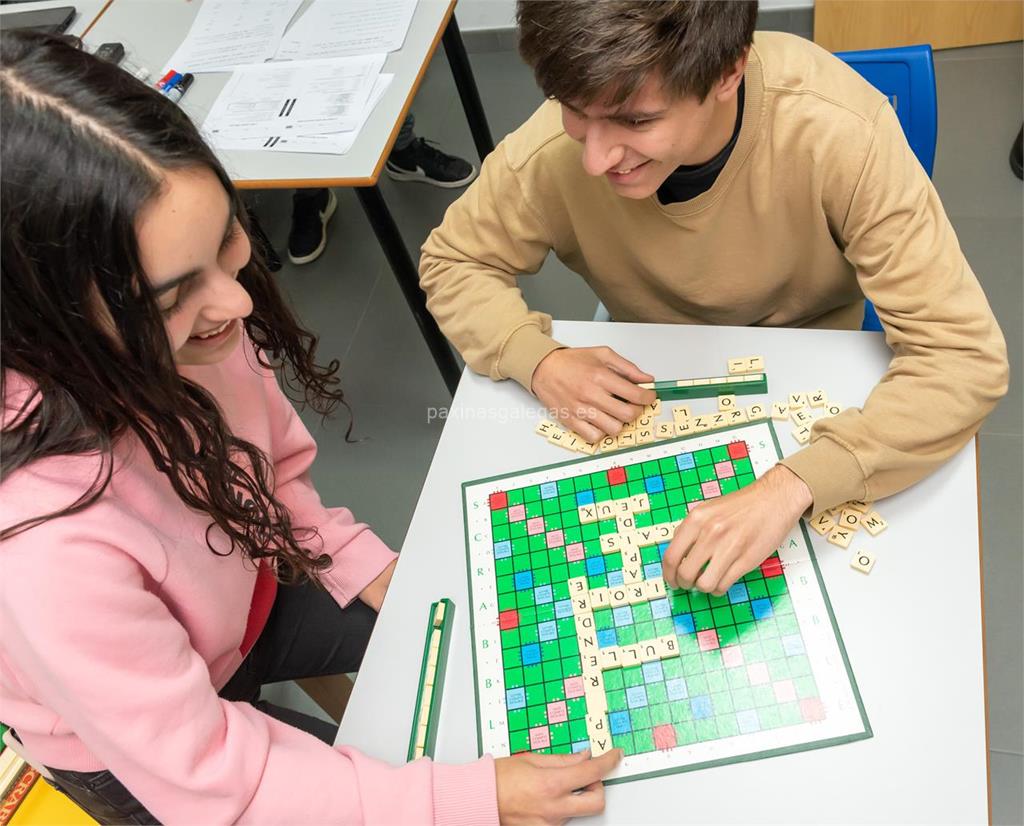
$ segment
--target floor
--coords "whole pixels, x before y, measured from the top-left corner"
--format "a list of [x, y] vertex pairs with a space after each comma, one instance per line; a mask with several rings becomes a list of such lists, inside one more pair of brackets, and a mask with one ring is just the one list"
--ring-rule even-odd
[[[1024, 57], [1020, 42], [936, 53], [939, 135], [934, 181], [968, 258], [983, 285], [1006, 337], [1011, 359], [1011, 391], [983, 426], [980, 441], [992, 822], [998, 824], [1024, 823], [1024, 735], [1022, 641], [1024, 637], [1024, 577], [1021, 516], [1022, 490], [1022, 353], [1024, 261], [1021, 238], [1023, 184], [1011, 174], [1006, 157], [1022, 121]], [[345, 417], [326, 423], [305, 415], [321, 447], [313, 475], [326, 502], [349, 506], [396, 550], [401, 546], [443, 425], [435, 413], [450, 400], [360, 207], [350, 190], [338, 190], [339, 203], [326, 253], [315, 263], [298, 269], [286, 263], [279, 279], [307, 326], [319, 335], [321, 360], [340, 359], [343, 385], [355, 416], [354, 443], [344, 443]], [[525, 120], [542, 99], [529, 73], [513, 51], [492, 51], [470, 55], [493, 134], [497, 140]], [[414, 104], [418, 133], [438, 141], [444, 149], [475, 160], [471, 140], [443, 53], [436, 55]], [[413, 254], [459, 192], [382, 179], [381, 189]], [[551, 258], [537, 277], [521, 279], [527, 302], [563, 319], [591, 318], [597, 301], [587, 286]], [[275, 245], [285, 248], [291, 199], [285, 191], [259, 193], [255, 205]]]

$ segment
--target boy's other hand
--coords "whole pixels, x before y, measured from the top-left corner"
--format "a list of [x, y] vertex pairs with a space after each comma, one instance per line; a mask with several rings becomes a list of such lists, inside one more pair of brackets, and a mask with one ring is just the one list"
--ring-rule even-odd
[[656, 400], [656, 391], [638, 387], [639, 382], [653, 382], [655, 378], [607, 347], [559, 349], [551, 352], [539, 363], [533, 374], [531, 390], [537, 398], [572, 430], [590, 442], [619, 434], [623, 425], [639, 416], [644, 405], [651, 404]]
[[614, 749], [592, 760], [589, 752], [547, 755], [525, 753], [495, 760], [495, 766], [499, 819], [502, 826], [557, 826], [572, 817], [600, 814], [604, 809], [604, 788], [601, 781], [621, 760], [623, 753], [621, 749]]
[[722, 497], [701, 503], [692, 509], [678, 528], [663, 558], [663, 574], [666, 584], [674, 588], [690, 589], [695, 587], [702, 592], [722, 595], [742, 576], [760, 564], [780, 545], [801, 515], [811, 506], [813, 497], [806, 483], [784, 465], [776, 465], [751, 485]]

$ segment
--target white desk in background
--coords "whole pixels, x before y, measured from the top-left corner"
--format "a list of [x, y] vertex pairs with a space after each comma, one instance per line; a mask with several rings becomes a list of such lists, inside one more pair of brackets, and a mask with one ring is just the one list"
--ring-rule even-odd
[[[912, 488], [878, 504], [890, 527], [876, 538], [859, 537], [857, 546], [877, 554], [875, 568], [868, 577], [849, 568], [850, 554], [809, 531], [822, 574], [874, 734], [872, 738], [838, 746], [610, 786], [606, 790], [607, 809], [600, 823], [868, 823], [977, 824], [989, 822], [981, 576], [976, 442], [972, 439], [948, 464]], [[572, 455], [548, 444], [532, 431], [537, 420], [524, 414], [538, 404], [512, 381], [497, 383], [467, 371], [458, 388], [401, 553], [398, 565], [336, 740], [397, 765], [406, 759], [423, 648], [422, 625], [431, 602], [445, 596], [454, 600], [456, 609], [435, 752], [436, 760], [459, 763], [478, 757], [461, 483], [566, 460]], [[765, 397], [743, 396], [744, 404], [783, 399], [787, 393], [821, 388], [843, 406], [860, 406], [887, 366], [890, 354], [881, 335], [861, 332], [556, 321], [554, 337], [573, 346], [607, 345], [661, 379], [724, 374], [728, 356], [764, 355], [770, 390]], [[800, 448], [784, 423], [778, 423], [779, 442], [787, 455]]]

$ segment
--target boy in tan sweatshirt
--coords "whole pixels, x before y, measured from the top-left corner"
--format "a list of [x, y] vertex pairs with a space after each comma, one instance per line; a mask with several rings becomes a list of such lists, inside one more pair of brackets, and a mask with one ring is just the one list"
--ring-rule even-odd
[[745, 489], [696, 507], [681, 525], [663, 561], [666, 582], [720, 594], [770, 554], [800, 516], [852, 499], [873, 500], [898, 492], [930, 473], [962, 447], [1006, 390], [1008, 372], [1003, 337], [926, 173], [914, 157], [886, 98], [836, 58], [806, 40], [779, 33], [753, 33], [757, 2], [687, 0], [651, 3], [520, 0], [520, 50], [549, 100], [486, 159], [479, 179], [450, 209], [423, 246], [420, 274], [432, 314], [472, 368], [497, 380], [513, 378], [551, 409], [569, 411], [566, 424], [590, 440], [618, 432], [654, 394], [637, 386], [654, 378], [608, 348], [566, 348], [551, 338], [551, 317], [525, 306], [516, 277], [537, 272], [550, 250], [588, 282], [617, 321], [858, 328], [865, 295], [874, 302], [893, 356], [890, 368], [862, 406], [816, 424], [810, 444]]

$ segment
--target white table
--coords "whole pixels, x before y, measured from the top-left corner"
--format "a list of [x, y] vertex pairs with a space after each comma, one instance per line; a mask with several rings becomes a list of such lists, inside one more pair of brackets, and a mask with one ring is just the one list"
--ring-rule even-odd
[[[217, 150], [218, 156], [237, 187], [254, 189], [283, 188], [354, 187], [438, 367], [453, 394], [460, 374], [457, 361], [431, 314], [426, 310], [425, 297], [419, 287], [418, 272], [376, 184], [428, 65], [439, 43], [443, 43], [481, 160], [494, 146], [453, 12], [456, 0], [418, 0], [403, 47], [389, 55], [382, 71], [396, 76], [364, 125], [350, 151], [343, 155]], [[187, 34], [202, 0], [113, 0], [87, 30], [84, 40], [90, 50], [107, 41], [123, 42], [130, 61], [148, 68], [156, 81], [159, 72]], [[180, 105], [201, 126], [231, 74], [227, 73], [200, 73]], [[305, 0], [295, 19], [311, 4]], [[174, 67], [182, 72], [189, 67]]]
[[[875, 737], [837, 747], [610, 786], [603, 823], [985, 823], [989, 820], [976, 445], [973, 440], [943, 468], [914, 487], [879, 504], [890, 527], [879, 536], [858, 538], [853, 546], [877, 553], [875, 570], [867, 577], [849, 568], [849, 555], [810, 531], [825, 583]], [[426, 613], [431, 602], [446, 595], [456, 602], [456, 614], [436, 750], [438, 761], [465, 763], [478, 755], [461, 493], [461, 482], [566, 460], [569, 454], [542, 441], [522, 416], [537, 403], [513, 382], [496, 383], [467, 371], [458, 389], [408, 533], [397, 568], [337, 738], [394, 764], [405, 760], [416, 695]], [[661, 379], [724, 374], [727, 357], [760, 353], [766, 360], [770, 394], [743, 398], [745, 404], [783, 399], [787, 393], [822, 388], [843, 406], [859, 406], [885, 369], [890, 355], [881, 336], [863, 332], [556, 322], [555, 337], [572, 346], [607, 344]], [[778, 423], [779, 441], [786, 455], [800, 448], [785, 423]]]

